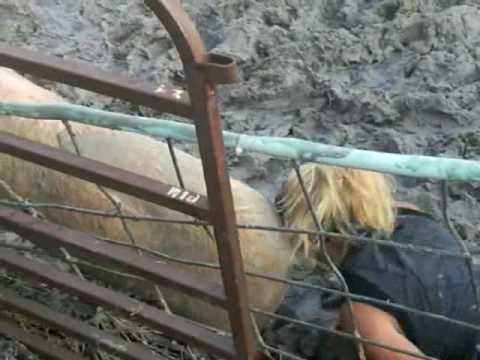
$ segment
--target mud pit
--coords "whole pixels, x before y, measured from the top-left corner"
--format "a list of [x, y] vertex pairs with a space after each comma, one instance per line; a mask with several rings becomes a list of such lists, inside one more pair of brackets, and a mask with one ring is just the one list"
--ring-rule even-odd
[[[241, 72], [242, 84], [221, 88], [221, 108], [226, 129], [250, 134], [299, 137], [327, 143], [389, 152], [457, 157], [476, 159], [480, 153], [480, 105], [478, 101], [480, 73], [480, 6], [476, 0], [262, 0], [183, 0], [184, 4], [194, 19], [209, 49], [228, 53], [237, 57]], [[162, 84], [183, 85], [183, 76], [176, 52], [161, 25], [139, 1], [119, 0], [0, 0], [0, 40], [91, 62], [105, 69], [121, 71]], [[287, 163], [266, 157], [228, 155], [233, 175], [273, 197], [285, 175]], [[480, 196], [480, 184], [450, 184], [450, 213], [455, 226], [464, 239], [475, 242], [480, 233], [478, 211]], [[440, 217], [440, 187], [436, 182], [401, 177], [398, 190], [400, 198], [415, 202]], [[118, 111], [160, 116], [149, 110], [61, 85], [44, 83], [75, 103]], [[185, 145], [186, 150], [196, 153], [195, 146]]]

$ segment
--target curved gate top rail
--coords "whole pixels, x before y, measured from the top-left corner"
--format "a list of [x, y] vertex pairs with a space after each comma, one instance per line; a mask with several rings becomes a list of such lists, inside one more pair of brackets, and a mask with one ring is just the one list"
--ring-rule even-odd
[[[179, 95], [178, 90], [165, 88], [151, 83], [135, 80], [120, 74], [101, 71], [92, 66], [0, 43], [0, 65], [5, 66], [40, 77], [74, 86], [194, 120], [207, 188], [208, 199], [201, 199], [200, 204], [188, 203], [182, 199], [172, 199], [168, 191], [168, 185], [146, 179], [87, 159], [76, 160], [61, 151], [8, 136], [0, 136], [0, 151], [85, 179], [102, 183], [110, 187], [148, 199], [153, 202], [209, 220], [213, 227], [217, 244], [226, 300], [225, 306], [228, 311], [233, 337], [235, 352], [231, 353], [220, 347], [220, 351], [203, 337], [194, 341], [224, 356], [247, 360], [253, 358], [255, 352], [254, 339], [248, 309], [245, 279], [236, 226], [232, 195], [225, 162], [225, 153], [217, 104], [215, 85], [237, 82], [237, 69], [234, 60], [226, 56], [207, 53], [202, 40], [193, 22], [177, 0], [144, 0], [145, 4], [152, 10], [168, 31], [180, 55], [188, 84], [188, 98]], [[35, 229], [29, 228], [30, 222], [11, 222], [12, 212], [0, 212], [0, 225], [25, 234], [41, 234]], [[192, 281], [183, 281], [179, 288], [202, 295], [202, 286], [193, 286]], [[215, 302], [221, 302], [223, 290], [212, 297], [210, 284], [205, 283], [205, 295]], [[42, 235], [60, 242], [66, 240], [52, 229], [51, 233], [44, 229]], [[125, 265], [130, 261], [110, 249], [111, 257]], [[182, 328], [183, 338], [195, 339], [195, 334], [189, 334], [189, 329]], [[178, 276], [174, 279], [166, 279], [170, 285], [175, 286]], [[172, 325], [174, 335], [179, 335], [179, 330]], [[160, 281], [169, 275], [152, 277]], [[19, 272], [30, 274], [29, 269]], [[8, 266], [7, 259], [1, 264]], [[71, 248], [79, 245], [70, 243]]]

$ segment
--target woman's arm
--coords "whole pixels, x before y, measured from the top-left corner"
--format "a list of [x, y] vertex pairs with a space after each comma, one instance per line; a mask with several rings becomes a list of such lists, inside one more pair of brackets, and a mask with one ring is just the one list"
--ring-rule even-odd
[[[361, 337], [381, 343], [389, 346], [421, 355], [423, 355], [419, 349], [404, 336], [399, 324], [395, 318], [389, 314], [372, 306], [360, 303], [353, 303], [353, 309], [356, 325]], [[419, 358], [389, 350], [376, 346], [364, 344], [364, 347], [368, 360], [416, 360]], [[340, 325], [343, 330], [352, 332], [353, 328], [348, 305], [344, 304], [341, 309], [340, 318]]]

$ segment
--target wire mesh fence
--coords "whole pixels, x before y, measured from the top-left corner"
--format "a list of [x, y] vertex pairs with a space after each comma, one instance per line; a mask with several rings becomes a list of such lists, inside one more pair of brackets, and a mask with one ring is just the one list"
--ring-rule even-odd
[[[471, 283], [476, 295], [478, 289], [473, 268], [473, 257], [468, 248], [458, 236], [449, 222], [447, 184], [442, 181], [442, 213], [447, 227], [454, 233], [462, 251], [454, 252], [447, 250], [394, 242], [390, 239], [380, 239], [327, 231], [323, 229], [317, 219], [314, 229], [304, 229], [281, 226], [276, 227], [259, 224], [237, 224], [238, 229], [272, 232], [280, 232], [290, 234], [300, 234], [319, 239], [319, 245], [321, 252], [326, 252], [325, 238], [333, 238], [342, 240], [348, 243], [370, 243], [380, 247], [393, 248], [406, 252], [418, 253], [427, 256], [432, 256], [461, 259], [467, 263], [471, 274]], [[343, 297], [349, 302], [365, 302], [417, 316], [435, 320], [474, 331], [480, 331], [480, 324], [466, 322], [439, 314], [418, 309], [400, 304], [351, 293], [337, 265], [330, 259], [326, 264], [329, 270], [334, 273], [340, 285], [340, 289], [317, 285], [280, 276], [276, 274], [270, 274], [246, 271], [246, 276], [260, 278], [293, 286], [316, 290], [320, 293], [329, 293]], [[39, 212], [43, 209], [54, 209], [106, 218], [118, 218], [125, 222], [125, 227], [128, 228], [126, 221], [143, 222], [159, 222], [172, 223], [184, 226], [191, 226], [204, 228], [209, 237], [213, 237], [209, 230], [210, 225], [207, 221], [195, 219], [191, 220], [177, 220], [145, 215], [146, 216], [133, 215], [126, 212], [118, 212], [115, 208], [109, 212], [72, 206], [65, 204], [43, 203], [33, 203], [23, 199], [17, 195], [14, 200], [10, 199], [0, 199], [0, 205], [14, 207], [32, 212]], [[363, 338], [358, 331], [351, 333], [286, 316], [250, 307], [251, 313], [263, 315], [275, 320], [279, 320], [319, 331], [324, 334], [331, 334], [351, 341], [357, 344], [357, 353], [360, 359], [364, 354], [363, 346], [367, 345], [380, 347], [388, 350], [401, 352], [414, 358], [433, 359], [432, 357], [394, 348], [388, 344]], [[151, 254], [165, 261], [213, 269], [220, 269], [220, 264], [194, 261], [173, 256], [140, 246], [134, 241], [127, 243], [121, 243], [114, 239], [100, 238], [105, 241]], [[276, 354], [280, 357], [296, 359], [302, 358], [297, 354], [289, 353], [266, 343], [261, 336], [261, 332], [257, 329], [258, 342], [268, 354]], [[293, 168], [300, 184], [309, 211], [312, 217], [316, 217], [311, 198], [304, 183], [298, 164], [294, 163]], [[180, 187], [185, 187], [172, 140], [168, 139], [169, 152]], [[163, 298], [161, 292], [157, 287], [158, 296], [168, 312], [168, 304]], [[121, 204], [116, 204], [117, 208], [121, 208]]]
[[[334, 239], [349, 245], [361, 244], [431, 257], [460, 260], [467, 266], [470, 286], [479, 312], [479, 299], [472, 253], [456, 233], [449, 216], [448, 180], [479, 180], [478, 163], [451, 159], [421, 158], [422, 162], [408, 164], [409, 159], [400, 155], [384, 155], [310, 143], [297, 139], [261, 139], [241, 134], [224, 134], [225, 146], [235, 148], [239, 156], [248, 151], [261, 153], [287, 161], [300, 186], [302, 201], [313, 226], [308, 228], [234, 222], [230, 198], [222, 180], [223, 144], [215, 137], [219, 124], [213, 101], [211, 84], [233, 82], [235, 75], [228, 58], [193, 51], [202, 47], [192, 28], [186, 36], [169, 12], [184, 21], [185, 17], [174, 1], [145, 1], [160, 18], [166, 17], [180, 47], [182, 60], [191, 72], [189, 95], [194, 104], [188, 104], [179, 91], [143, 84], [132, 84], [126, 79], [98, 73], [93, 70], [0, 45], [0, 62], [60, 81], [108, 94], [116, 93], [120, 98], [196, 120], [197, 131], [205, 136], [196, 137], [194, 126], [115, 114], [58, 104], [28, 107], [10, 103], [0, 104], [1, 114], [61, 120], [73, 148], [73, 155], [62, 162], [73, 174], [81, 174], [83, 165], [90, 172], [84, 178], [93, 182], [99, 195], [106, 199], [112, 211], [80, 207], [75, 204], [38, 202], [21, 196], [5, 181], [0, 181], [0, 189], [9, 196], [0, 200], [0, 205], [5, 208], [16, 208], [30, 215], [0, 209], [1, 221], [20, 233], [42, 235], [49, 241], [49, 250], [65, 260], [72, 274], [61, 273], [31, 262], [3, 248], [0, 263], [16, 269], [24, 275], [45, 281], [99, 304], [111, 304], [124, 315], [140, 320], [151, 327], [175, 335], [187, 344], [198, 344], [220, 357], [249, 359], [253, 357], [248, 328], [253, 327], [259, 347], [270, 357], [301, 359], [303, 354], [294, 353], [266, 340], [255, 315], [314, 330], [321, 334], [343, 339], [353, 346], [355, 355], [360, 359], [366, 359], [366, 347], [379, 347], [415, 358], [428, 359], [432, 357], [397, 348], [365, 337], [359, 329], [353, 307], [355, 302], [377, 305], [384, 309], [431, 320], [480, 333], [480, 325], [399, 303], [352, 293], [339, 265], [332, 258], [327, 241]], [[458, 250], [396, 242], [391, 239], [325, 229], [316, 212], [312, 195], [300, 170], [301, 162], [310, 161], [346, 167], [353, 166], [360, 157], [368, 158], [360, 168], [406, 175], [441, 179], [442, 213], [445, 225], [458, 241]], [[337, 296], [345, 302], [352, 329], [347, 331], [286, 315], [263, 310], [246, 303], [242, 272], [245, 266], [234, 261], [239, 254], [234, 226], [240, 230], [303, 236], [309, 238], [323, 260], [323, 272], [333, 276], [336, 287], [320, 285], [273, 273], [262, 273], [246, 269], [244, 276]], [[149, 135], [155, 138], [165, 138], [177, 184], [171, 188], [125, 172], [107, 171], [86, 161], [71, 121]], [[219, 263], [196, 261], [142, 246], [131, 225], [140, 222], [175, 224], [182, 227], [200, 227], [209, 240], [219, 243]], [[123, 358], [134, 359], [160, 358], [131, 343], [141, 343], [142, 339], [123, 341], [87, 327], [70, 316], [55, 320], [55, 315], [46, 308], [32, 303], [2, 289], [0, 303], [25, 314], [35, 315], [45, 321], [66, 331], [71, 330], [66, 324], [75, 322], [78, 336]], [[129, 265], [127, 274], [150, 280], [150, 286], [164, 312], [97, 286], [78, 281], [85, 279], [82, 266], [92, 266], [90, 258]], [[175, 316], [168, 301], [157, 283], [163, 282], [186, 291], [192, 296], [207, 297], [229, 311], [233, 333], [218, 332], [200, 324], [192, 324]], [[46, 217], [42, 212], [51, 210], [91, 216], [100, 219], [117, 219], [121, 224], [122, 234], [117, 238], [107, 238], [92, 234], [82, 234], [34, 221]], [[174, 145], [173, 140], [198, 141], [203, 149], [205, 171], [213, 208], [208, 208], [205, 196], [189, 193], [181, 162]], [[145, 200], [153, 198], [163, 205], [188, 214], [192, 219], [178, 219], [131, 213], [111, 191], [113, 185]], [[16, 142], [1, 134], [2, 152], [25, 158], [43, 158], [41, 165], [57, 166], [63, 160], [51, 149], [46, 157], [29, 144], [21, 143], [22, 152], [11, 152]], [[169, 263], [221, 271], [224, 275], [222, 288], [197, 277], [184, 278], [176, 273]], [[49, 356], [56, 351], [32, 338], [28, 340], [33, 348]], [[3, 321], [0, 325], [10, 333], [20, 333], [15, 325]], [[186, 344], [185, 351], [194, 360], [195, 354]], [[270, 143], [270, 148], [261, 147], [261, 143]], [[190, 207], [177, 199], [189, 201]], [[217, 195], [214, 186], [222, 188]], [[11, 245], [0, 245], [23, 250]], [[120, 242], [120, 236], [129, 242]]]

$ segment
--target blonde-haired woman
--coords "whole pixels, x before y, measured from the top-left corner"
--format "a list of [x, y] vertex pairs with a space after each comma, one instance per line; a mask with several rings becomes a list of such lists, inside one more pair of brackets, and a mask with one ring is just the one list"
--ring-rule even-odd
[[[299, 181], [297, 174], [292, 171], [279, 198], [279, 206], [287, 225], [297, 228], [315, 229], [315, 223], [304, 194], [303, 185], [308, 193], [318, 222], [325, 231], [383, 239], [389, 239], [394, 242], [447, 250], [453, 253], [461, 253], [462, 249], [450, 233], [432, 218], [412, 205], [395, 202], [393, 195], [393, 180], [379, 173], [314, 164], [306, 164], [299, 168], [303, 183]], [[468, 268], [464, 259], [418, 252], [374, 243], [347, 241], [331, 237], [325, 239], [327, 252], [339, 268], [352, 293], [407, 306], [475, 324], [480, 325], [479, 311], [475, 307], [475, 298]], [[353, 308], [356, 324], [361, 336], [403, 350], [440, 359], [471, 360], [476, 358], [475, 345], [479, 335], [473, 331], [441, 321], [398, 310], [387, 305], [365, 302], [353, 302]], [[375, 346], [364, 346], [369, 360], [380, 360], [415, 359], [415, 357], [391, 351]], [[307, 253], [321, 261], [325, 261], [314, 241], [304, 235], [299, 235], [293, 240], [310, 248]], [[346, 305], [341, 306], [339, 328], [351, 331], [352, 327], [350, 314]]]

